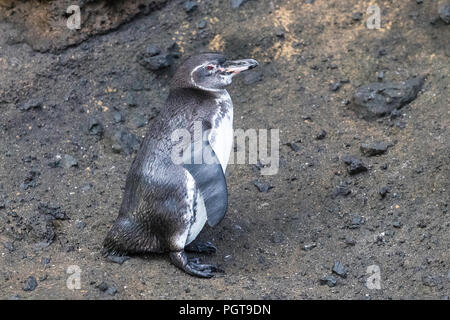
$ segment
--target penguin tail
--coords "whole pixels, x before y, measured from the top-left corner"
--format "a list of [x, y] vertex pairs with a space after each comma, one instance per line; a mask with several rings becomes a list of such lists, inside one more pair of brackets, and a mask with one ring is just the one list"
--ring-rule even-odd
[[155, 237], [152, 237], [149, 233], [144, 231], [137, 223], [128, 218], [119, 217], [114, 224], [108, 233], [103, 243], [103, 248], [101, 252], [104, 257], [112, 255], [117, 256], [121, 256], [129, 254], [155, 252], [160, 252], [156, 249], [159, 247], [158, 242]]

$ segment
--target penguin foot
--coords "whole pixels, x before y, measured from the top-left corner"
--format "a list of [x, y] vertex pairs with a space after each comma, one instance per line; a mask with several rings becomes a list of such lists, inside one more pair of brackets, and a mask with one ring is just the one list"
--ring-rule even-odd
[[191, 243], [185, 247], [185, 251], [187, 252], [194, 253], [199, 253], [212, 254], [216, 253], [217, 249], [211, 242], [200, 242], [198, 243]]
[[214, 276], [214, 273], [224, 273], [224, 271], [216, 266], [209, 264], [201, 264], [199, 258], [188, 259], [184, 251], [180, 251], [176, 252], [170, 252], [170, 258], [173, 264], [187, 273], [193, 276], [204, 278], [210, 278]]

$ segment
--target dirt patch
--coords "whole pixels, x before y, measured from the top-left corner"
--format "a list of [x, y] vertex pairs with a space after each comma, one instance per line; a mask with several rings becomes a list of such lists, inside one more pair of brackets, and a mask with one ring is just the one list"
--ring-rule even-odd
[[[166, 4], [167, 0], [112, 1], [106, 1], [90, 0], [77, 2], [78, 9], [69, 9], [76, 2], [68, 0], [22, 1], [8, 0], [1, 0], [0, 5], [0, 19], [16, 24], [17, 31], [13, 32], [8, 39], [9, 43], [15, 43], [26, 42], [35, 50], [43, 52], [49, 51], [57, 51], [79, 43], [94, 35], [105, 33], [140, 15], [147, 15], [156, 10], [160, 9]], [[80, 25], [68, 28], [68, 19], [76, 13], [80, 12]]]

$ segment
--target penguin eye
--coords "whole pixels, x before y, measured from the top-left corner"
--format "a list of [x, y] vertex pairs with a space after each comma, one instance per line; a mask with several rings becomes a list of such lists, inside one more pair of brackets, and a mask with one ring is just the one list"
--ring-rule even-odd
[[215, 69], [215, 66], [211, 65], [207, 65], [209, 66], [206, 66], [206, 69], [210, 71], [211, 70]]

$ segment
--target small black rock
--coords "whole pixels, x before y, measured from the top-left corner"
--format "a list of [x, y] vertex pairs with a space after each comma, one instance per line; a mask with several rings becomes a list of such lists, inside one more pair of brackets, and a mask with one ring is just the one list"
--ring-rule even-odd
[[198, 24], [198, 28], [200, 29], [204, 29], [207, 25], [207, 21], [205, 20], [201, 20]]
[[330, 287], [335, 287], [337, 283], [337, 279], [334, 276], [330, 275], [320, 279], [319, 281], [320, 285], [328, 285]]
[[273, 186], [272, 186], [267, 183], [259, 181], [256, 181], [252, 183], [257, 187], [260, 192], [268, 192], [269, 190], [273, 188]]
[[151, 44], [146, 47], [145, 54], [146, 55], [149, 57], [155, 56], [160, 54], [161, 53], [161, 49], [157, 45]]
[[316, 137], [317, 140], [321, 140], [325, 138], [327, 134], [327, 132], [326, 131], [322, 129], [316, 136]]
[[332, 271], [333, 272], [343, 278], [346, 278], [348, 273], [347, 269], [345, 267], [341, 262], [337, 261], [336, 260], [333, 266]]
[[341, 87], [342, 85], [341, 81], [337, 81], [333, 82], [330, 86], [330, 90], [334, 92], [338, 91]]
[[383, 142], [377, 142], [375, 143], [365, 143], [361, 144], [360, 149], [363, 154], [370, 157], [370, 156], [374, 156], [383, 154], [387, 151], [389, 146], [387, 143]]
[[126, 102], [129, 107], [136, 107], [137, 105], [137, 99], [135, 93], [131, 92], [128, 92], [126, 98]]
[[390, 189], [389, 187], [385, 186], [386, 187], [382, 187], [379, 191], [379, 194], [382, 199], [386, 197], [387, 193], [389, 193]]
[[139, 149], [140, 144], [140, 140], [137, 136], [125, 129], [117, 129], [113, 134], [111, 138], [112, 142], [112, 150], [117, 153], [121, 152], [128, 155]]
[[27, 111], [31, 109], [34, 109], [41, 108], [43, 103], [42, 99], [32, 99], [19, 106], [19, 109], [23, 111]]
[[356, 12], [352, 14], [352, 20], [357, 21], [358, 21], [362, 20], [363, 16], [363, 13], [361, 12]]
[[358, 228], [365, 223], [365, 219], [361, 216], [360, 215], [356, 215], [352, 218], [351, 225], [350, 223], [349, 229], [356, 229]]
[[34, 276], [29, 276], [25, 282], [23, 289], [25, 291], [34, 291], [38, 284]]
[[88, 133], [91, 135], [95, 135], [102, 136], [103, 134], [103, 126], [100, 121], [96, 118], [90, 118], [88, 124]]
[[293, 142], [289, 142], [285, 145], [289, 146], [292, 150], [296, 152], [300, 150], [300, 147], [296, 144]]
[[336, 187], [333, 193], [333, 196], [334, 198], [338, 196], [348, 196], [351, 192], [350, 188], [344, 185], [340, 185]]
[[343, 159], [344, 163], [348, 165], [348, 167], [347, 169], [350, 175], [352, 175], [363, 172], [368, 170], [367, 168], [361, 160], [353, 156], [344, 156]]

